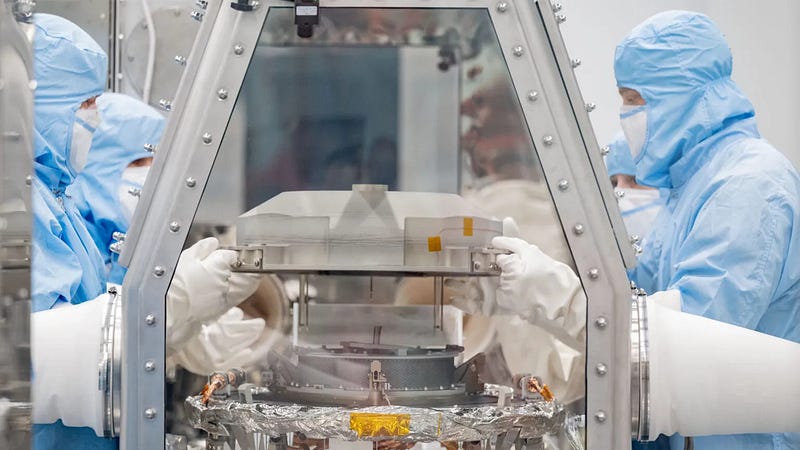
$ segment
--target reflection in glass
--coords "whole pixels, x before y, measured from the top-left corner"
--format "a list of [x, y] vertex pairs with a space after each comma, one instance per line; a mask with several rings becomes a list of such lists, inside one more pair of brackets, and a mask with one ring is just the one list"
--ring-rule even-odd
[[[214, 233], [214, 225], [232, 225], [240, 215], [287, 191], [351, 190], [353, 184], [385, 184], [390, 191], [416, 192], [421, 200], [429, 193], [456, 193], [491, 222], [512, 216], [515, 225], [505, 231], [535, 244], [556, 259], [572, 266], [572, 258], [540, 167], [533, 142], [488, 12], [480, 9], [325, 9], [311, 39], [297, 38], [292, 8], [271, 8], [254, 54], [198, 215], [206, 225], [195, 222], [196, 236]], [[583, 357], [550, 335], [513, 314], [463, 314], [451, 305], [457, 285], [444, 283], [433, 273], [366, 273], [368, 266], [361, 267], [358, 275], [338, 273], [323, 265], [319, 269], [270, 276], [256, 295], [242, 307], [247, 316], [262, 316], [268, 324], [271, 356], [262, 358], [263, 373], [272, 378], [275, 354], [291, 354], [295, 346], [343, 345], [347, 352], [367, 342], [374, 346], [421, 345], [420, 339], [436, 345], [457, 344], [465, 348], [454, 360], [457, 365], [482, 352], [486, 361], [481, 368], [481, 381], [512, 386], [517, 374], [540, 374], [562, 402], [569, 403], [572, 411], [583, 415], [584, 377]], [[369, 240], [374, 222], [391, 217], [401, 228], [413, 214], [381, 213], [381, 199], [364, 208], [363, 223], [349, 230], [380, 251], [381, 239]], [[446, 312], [440, 322], [411, 320], [428, 315], [440, 300]], [[475, 289], [491, 290], [490, 278], [468, 281]], [[301, 195], [297, 203], [308, 206], [319, 197]], [[317, 245], [327, 239], [328, 222], [323, 222]], [[389, 319], [403, 310], [409, 322]], [[233, 233], [228, 234], [227, 245], [238, 243]], [[308, 213], [308, 221], [329, 218]], [[340, 217], [331, 215], [331, 231]], [[441, 326], [437, 334], [430, 325]], [[352, 265], [367, 264], [367, 258]]]

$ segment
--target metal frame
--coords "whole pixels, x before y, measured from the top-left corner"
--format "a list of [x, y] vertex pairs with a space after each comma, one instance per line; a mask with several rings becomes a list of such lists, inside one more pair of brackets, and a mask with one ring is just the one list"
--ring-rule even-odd
[[[588, 298], [587, 341], [587, 441], [590, 450], [627, 448], [630, 444], [631, 428], [630, 393], [630, 290], [623, 262], [632, 260], [611, 190], [580, 93], [558, 29], [558, 20], [549, 1], [510, 0], [322, 0], [320, 7], [443, 8], [481, 8], [490, 13], [558, 213]], [[130, 266], [123, 290], [123, 417], [121, 439], [123, 449], [160, 448], [164, 443], [164, 388], [165, 296], [179, 255], [209, 175], [269, 8], [289, 6], [284, 1], [268, 0], [251, 12], [233, 11], [227, 2], [210, 2], [170, 115], [167, 128], [125, 243], [121, 263]]]

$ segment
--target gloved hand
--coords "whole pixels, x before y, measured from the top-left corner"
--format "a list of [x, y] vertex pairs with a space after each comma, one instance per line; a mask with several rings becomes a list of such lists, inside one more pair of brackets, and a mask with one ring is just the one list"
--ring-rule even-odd
[[256, 289], [261, 278], [261, 274], [244, 274], [232, 272], [231, 265], [235, 262], [237, 257], [234, 251], [218, 249], [219, 241], [212, 237], [199, 241], [189, 248], [183, 251], [179, 259], [171, 285], [167, 294], [167, 330], [166, 335], [168, 355], [179, 351], [184, 343], [195, 336], [200, 330], [201, 324], [217, 318], [232, 307], [237, 305], [249, 297]]
[[531, 323], [537, 325], [551, 333], [566, 344], [580, 351], [586, 346], [584, 340], [586, 313], [586, 300], [580, 281], [570, 267], [547, 256], [539, 248], [520, 239], [507, 237], [495, 237], [492, 241], [492, 246], [498, 249], [510, 251], [511, 255], [497, 255], [497, 262], [502, 271], [496, 300], [499, 306], [514, 312]]
[[186, 343], [181, 350], [172, 356], [174, 362], [182, 366], [191, 372], [200, 375], [207, 375], [214, 371], [225, 370], [236, 367], [245, 367], [266, 359], [267, 353], [279, 334], [265, 335], [265, 322], [262, 318], [244, 319], [244, 314], [241, 309], [234, 307], [228, 311], [215, 321], [202, 325], [200, 332]]

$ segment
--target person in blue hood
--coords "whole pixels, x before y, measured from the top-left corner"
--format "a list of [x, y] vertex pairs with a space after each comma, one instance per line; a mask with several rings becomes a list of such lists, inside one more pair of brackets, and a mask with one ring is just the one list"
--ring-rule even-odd
[[608, 152], [605, 158], [606, 167], [612, 182], [620, 211], [629, 236], [641, 245], [645, 242], [647, 236], [663, 206], [663, 201], [660, 190], [640, 185], [635, 181], [635, 164], [629, 148], [623, 133], [620, 132], [608, 146]]
[[[101, 393], [98, 389], [97, 366], [101, 351], [99, 345], [105, 306], [108, 300], [105, 294], [107, 279], [105, 262], [75, 203], [66, 190], [86, 165], [96, 129], [113, 123], [102, 124], [101, 112], [109, 110], [104, 100], [96, 101], [106, 86], [107, 57], [98, 44], [76, 25], [60, 17], [44, 14], [35, 14], [33, 39], [35, 88], [34, 96], [34, 176], [32, 180], [33, 227], [31, 288], [33, 313], [31, 317], [32, 395], [33, 448], [37, 450], [62, 449], [78, 450], [117, 449], [118, 440], [100, 437], [104, 434]], [[169, 352], [179, 352], [201, 330], [204, 323], [215, 320], [255, 291], [261, 277], [231, 272], [237, 257], [235, 252], [219, 249], [217, 239], [209, 238], [200, 241], [182, 253], [166, 297], [167, 313], [166, 343]], [[116, 130], [126, 142], [125, 133], [157, 134], [159, 125], [151, 126], [138, 123], [136, 129]]]
[[[680, 290], [682, 310], [800, 343], [800, 177], [789, 161], [758, 134], [753, 106], [732, 79], [732, 53], [722, 33], [706, 15], [691, 12], [669, 11], [653, 16], [635, 28], [615, 49], [615, 74], [622, 100], [621, 123], [636, 164], [635, 177], [640, 184], [669, 190], [664, 212], [656, 221], [631, 279], [650, 293], [672, 289]], [[696, 436], [693, 443], [696, 450], [725, 449], [800, 449], [800, 434]], [[684, 449], [684, 438], [675, 435], [671, 440], [671, 449]]]
[[[65, 192], [86, 162], [93, 129], [97, 124], [95, 99], [106, 87], [107, 57], [97, 43], [77, 26], [60, 17], [37, 13], [34, 17], [35, 34], [33, 39], [35, 88], [34, 99], [34, 178], [32, 182], [32, 200], [34, 216], [32, 251], [32, 292], [33, 312], [49, 310], [61, 302], [77, 304], [95, 299], [106, 291], [106, 276], [102, 258], [72, 200]], [[66, 427], [59, 421], [52, 424], [38, 424], [34, 426], [33, 447], [37, 449], [55, 449], [67, 442], [73, 449], [113, 449], [117, 447], [115, 440], [98, 438], [91, 428]]]
[[137, 99], [123, 94], [105, 93], [96, 99], [100, 120], [93, 137], [87, 165], [67, 190], [87, 224], [90, 233], [103, 258], [108, 271], [108, 282], [122, 284], [125, 271], [116, 261], [116, 255], [109, 250], [115, 232], [127, 233], [136, 198], [127, 191], [132, 187], [141, 191], [153, 156], [145, 148], [146, 144], [157, 145], [164, 130], [165, 119], [153, 108]]

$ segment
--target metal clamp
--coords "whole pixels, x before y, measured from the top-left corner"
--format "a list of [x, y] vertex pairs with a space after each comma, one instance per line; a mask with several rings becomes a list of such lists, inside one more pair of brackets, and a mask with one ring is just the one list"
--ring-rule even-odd
[[98, 388], [103, 394], [103, 427], [104, 437], [114, 437], [119, 435], [121, 414], [121, 333], [122, 329], [121, 322], [122, 317], [121, 300], [121, 294], [115, 286], [108, 289], [109, 294], [105, 308], [102, 330], [101, 353], [100, 360], [98, 364]]
[[650, 406], [649, 351], [647, 309], [647, 297], [646, 292], [632, 285], [633, 293], [632, 299], [631, 332], [631, 402], [632, 424], [632, 437], [637, 440], [645, 440], [649, 438]]

